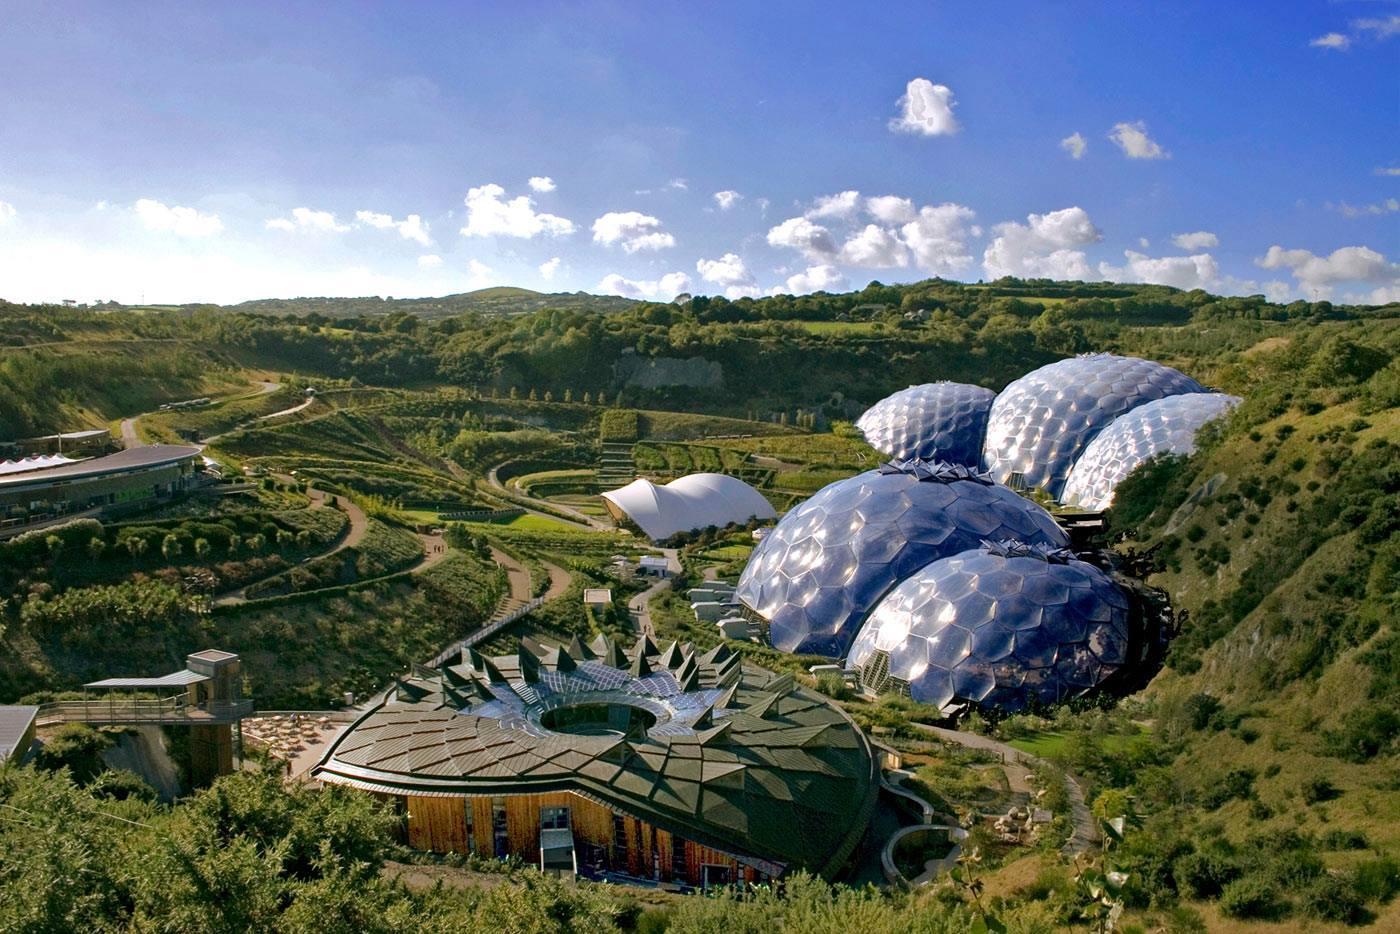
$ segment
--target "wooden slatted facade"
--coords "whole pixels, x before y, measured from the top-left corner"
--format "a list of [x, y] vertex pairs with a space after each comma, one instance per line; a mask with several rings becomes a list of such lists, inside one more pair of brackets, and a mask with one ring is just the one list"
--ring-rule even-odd
[[[538, 866], [542, 809], [567, 807], [578, 866], [629, 874], [636, 877], [698, 886], [714, 882], [764, 882], [763, 874], [729, 854], [685, 839], [678, 840], [669, 832], [569, 791], [502, 797], [393, 796], [406, 813], [405, 830], [408, 846], [436, 852], [476, 853], [485, 856], [512, 856]], [[497, 815], [503, 808], [505, 834], [498, 849], [496, 839]]]

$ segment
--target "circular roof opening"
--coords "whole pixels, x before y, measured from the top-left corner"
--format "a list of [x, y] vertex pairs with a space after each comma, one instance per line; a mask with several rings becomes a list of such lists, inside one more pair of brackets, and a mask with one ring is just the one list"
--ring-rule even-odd
[[560, 733], [589, 736], [618, 736], [636, 739], [645, 737], [647, 730], [656, 724], [657, 718], [652, 712], [639, 706], [616, 702], [595, 702], [560, 706], [543, 712], [540, 716], [540, 725], [549, 730]]

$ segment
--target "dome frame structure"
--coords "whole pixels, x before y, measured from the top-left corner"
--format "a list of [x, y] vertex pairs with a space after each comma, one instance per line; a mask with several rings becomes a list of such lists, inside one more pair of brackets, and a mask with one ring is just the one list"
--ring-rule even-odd
[[714, 526], [721, 527], [731, 524], [743, 524], [755, 518], [762, 520], [777, 518], [773, 506], [758, 490], [738, 478], [718, 473], [696, 473], [681, 477], [661, 486], [640, 477], [626, 486], [600, 494], [608, 510], [616, 518], [626, 517], [653, 541], [661, 541], [676, 534]]
[[894, 462], [829, 485], [789, 512], [755, 549], [736, 586], [736, 598], [767, 624], [769, 643], [782, 651], [838, 657], [844, 656], [865, 616], [894, 585], [929, 562], [977, 547], [985, 539], [1014, 538], [1062, 548], [1069, 540], [1047, 511], [971, 468], [916, 461]]
[[1159, 454], [1188, 455], [1194, 452], [1197, 433], [1205, 425], [1225, 415], [1241, 401], [1239, 397], [1210, 392], [1173, 395], [1138, 406], [1117, 418], [1093, 438], [1070, 470], [1062, 496], [1064, 503], [1095, 511], [1111, 507], [1117, 485], [1142, 463]]
[[1071, 469], [1092, 439], [1116, 418], [1142, 404], [1173, 395], [1209, 392], [1195, 380], [1163, 364], [1138, 358], [1099, 353], [1063, 359], [1040, 368], [1010, 383], [997, 397], [990, 410], [981, 464], [999, 481], [1042, 489], [1059, 500]]
[[855, 423], [869, 444], [886, 456], [898, 460], [915, 458], [961, 464], [972, 467], [979, 466], [983, 440], [991, 406], [997, 395], [993, 390], [970, 384], [942, 381], [911, 386], [888, 396], [867, 409]]
[[900, 583], [871, 613], [848, 654], [847, 666], [858, 670], [862, 685], [874, 694], [894, 690], [949, 712], [968, 704], [1017, 711], [1037, 703], [1050, 704], [1089, 692], [1130, 662], [1131, 605], [1127, 594], [1109, 575], [1067, 552], [1015, 542], [988, 543], [980, 548], [933, 562]]

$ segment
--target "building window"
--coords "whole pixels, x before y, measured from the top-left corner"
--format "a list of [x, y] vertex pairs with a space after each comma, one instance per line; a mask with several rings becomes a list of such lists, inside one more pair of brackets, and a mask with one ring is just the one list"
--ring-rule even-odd
[[464, 798], [466, 845], [468, 854], [475, 854], [476, 850], [474, 830], [474, 816], [473, 799], [469, 798]]
[[541, 811], [541, 829], [570, 829], [570, 809], [566, 807], [543, 807]]
[[492, 814], [495, 857], [503, 859], [509, 855], [509, 836], [505, 797], [492, 797]]
[[626, 818], [620, 814], [613, 814], [613, 862], [618, 869], [626, 865], [627, 846]]
[[683, 879], [687, 877], [686, 851], [686, 840], [678, 835], [673, 834], [671, 838], [671, 875], [673, 879]]
[[730, 867], [716, 864], [703, 864], [702, 869], [702, 887], [706, 889], [731, 885], [731, 872]]

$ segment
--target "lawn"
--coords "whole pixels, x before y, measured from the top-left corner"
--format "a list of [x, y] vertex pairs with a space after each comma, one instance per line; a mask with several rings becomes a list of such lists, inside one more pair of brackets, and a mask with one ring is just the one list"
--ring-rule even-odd
[[559, 531], [580, 531], [574, 527], [545, 516], [527, 513], [507, 519], [495, 520], [485, 524], [519, 530], [552, 532]]
[[[877, 333], [877, 322], [851, 321], [799, 321], [793, 322], [812, 333], [821, 335], [836, 334], [868, 334]], [[879, 330], [885, 330], [882, 326]]]

